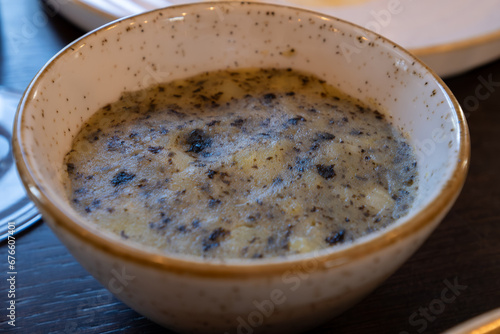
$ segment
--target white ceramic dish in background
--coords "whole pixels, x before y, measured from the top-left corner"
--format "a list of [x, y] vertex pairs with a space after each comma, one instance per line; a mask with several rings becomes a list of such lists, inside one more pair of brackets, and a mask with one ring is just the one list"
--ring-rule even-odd
[[[171, 329], [192, 332], [234, 332], [238, 329], [273, 332], [296, 332], [311, 328], [333, 317], [359, 301], [395, 271], [423, 242], [452, 206], [463, 185], [468, 167], [469, 139], [464, 116], [455, 98], [437, 76], [405, 50], [377, 35], [341, 20], [302, 10], [266, 4], [231, 2], [194, 4], [158, 10], [112, 23], [75, 41], [52, 59], [34, 78], [21, 100], [14, 129], [14, 150], [19, 171], [28, 192], [43, 214], [47, 223], [80, 263], [107, 288], [128, 305], [149, 318]], [[416, 148], [420, 176], [418, 196], [409, 214], [385, 230], [373, 233], [350, 244], [318, 252], [273, 259], [216, 261], [185, 256], [173, 257], [160, 254], [147, 247], [124, 242], [119, 236], [101, 231], [74, 211], [66, 198], [62, 179], [64, 154], [70, 149], [72, 140], [85, 121], [99, 108], [118, 99], [123, 91], [137, 90], [160, 81], [171, 80], [212, 70], [242, 67], [289, 67], [312, 73], [387, 114], [394, 124], [408, 134]], [[355, 54], [345, 53], [349, 49], [361, 50]]]
[[[291, 5], [313, 10], [344, 19], [373, 30], [396, 42], [412, 52], [443, 77], [454, 75], [487, 63], [500, 57], [500, 1], [496, 0], [421, 0], [417, 1], [405, 0], [264, 0], [263, 2]], [[89, 31], [115, 19], [170, 5], [191, 2], [199, 2], [203, 0], [45, 0], [53, 5], [57, 11], [83, 29]]]
[[17, 106], [21, 95], [19, 92], [8, 90], [0, 86], [0, 189], [2, 189], [2, 196], [0, 202], [0, 242], [8, 238], [9, 232], [13, 233], [19, 233], [38, 221], [41, 217], [35, 206], [29, 199], [18, 175], [14, 162], [11, 143], [12, 131], [12, 127]]
[[499, 308], [476, 317], [461, 324], [453, 328], [442, 333], [443, 334], [496, 334], [500, 333], [500, 308]]

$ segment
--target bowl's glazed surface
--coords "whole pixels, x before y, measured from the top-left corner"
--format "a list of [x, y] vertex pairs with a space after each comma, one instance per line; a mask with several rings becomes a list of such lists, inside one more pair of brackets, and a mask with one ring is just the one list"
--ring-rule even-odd
[[[179, 331], [246, 333], [264, 331], [297, 332], [316, 326], [348, 308], [365, 296], [392, 273], [419, 247], [448, 211], [461, 190], [467, 171], [469, 155], [469, 138], [464, 116], [455, 98], [435, 74], [406, 51], [381, 37], [341, 20], [302, 10], [265, 4], [232, 2], [215, 2], [170, 7], [117, 21], [84, 36], [56, 55], [36, 76], [24, 94], [16, 119], [14, 144], [17, 165], [27, 191], [39, 208], [48, 224], [80, 263], [107, 288], [128, 305], [159, 324]], [[100, 231], [74, 212], [65, 196], [62, 174], [64, 156], [70, 148], [72, 140], [86, 120], [99, 108], [118, 99], [122, 92], [141, 89], [153, 84], [190, 76], [207, 70], [267, 67], [292, 68], [314, 74], [386, 114], [391, 122], [408, 135], [416, 150], [420, 177], [418, 196], [409, 214], [384, 231], [373, 233], [350, 244], [330, 250], [293, 256], [285, 259], [210, 261], [192, 257], [168, 257], [144, 246], [128, 244], [117, 236]]]

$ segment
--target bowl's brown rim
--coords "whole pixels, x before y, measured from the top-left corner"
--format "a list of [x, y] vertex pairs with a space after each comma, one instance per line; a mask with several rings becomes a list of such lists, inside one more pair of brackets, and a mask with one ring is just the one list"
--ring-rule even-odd
[[234, 2], [204, 2], [163, 8], [117, 20], [88, 33], [59, 52], [43, 67], [33, 79], [24, 93], [18, 108], [15, 119], [13, 142], [17, 168], [29, 196], [40, 208], [42, 212], [50, 216], [55, 228], [62, 228], [82, 242], [92, 246], [100, 251], [134, 264], [185, 275], [206, 277], [233, 278], [268, 277], [269, 275], [284, 274], [298, 268], [308, 268], [313, 259], [318, 268], [325, 270], [359, 258], [374, 253], [408, 237], [443, 217], [451, 207], [458, 196], [465, 180], [469, 164], [470, 152], [469, 132], [464, 114], [458, 102], [450, 90], [435, 72], [402, 47], [377, 34], [349, 22], [330, 16], [308, 10], [287, 6], [263, 3], [245, 3], [249, 5], [277, 8], [286, 8], [315, 16], [326, 17], [344, 24], [353, 26], [388, 43], [391, 47], [414, 61], [433, 76], [437, 83], [446, 93], [452, 103], [454, 114], [457, 118], [459, 126], [459, 147], [457, 163], [449, 179], [434, 200], [405, 222], [378, 234], [374, 237], [347, 247], [317, 254], [311, 252], [303, 256], [295, 255], [285, 258], [244, 261], [222, 261], [169, 256], [127, 245], [114, 238], [100, 234], [81, 218], [67, 210], [54, 205], [39, 179], [35, 179], [29, 164], [30, 160], [22, 149], [23, 143], [22, 124], [23, 110], [28, 102], [30, 93], [37, 81], [57, 59], [61, 57], [88, 36], [107, 29], [112, 25], [155, 12], [194, 6], [217, 6], [227, 4], [234, 5]]

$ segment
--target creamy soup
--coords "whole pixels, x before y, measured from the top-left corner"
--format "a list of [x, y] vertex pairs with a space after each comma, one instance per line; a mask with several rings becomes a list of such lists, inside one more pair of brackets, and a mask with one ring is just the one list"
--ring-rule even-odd
[[394, 128], [381, 112], [370, 109], [314, 76], [288, 69], [248, 70], [212, 72], [155, 86], [141, 91], [124, 93], [119, 100], [100, 109], [89, 119], [75, 139], [65, 161], [68, 179], [68, 196], [74, 208], [86, 219], [104, 229], [120, 235], [123, 240], [141, 243], [168, 254], [187, 254], [211, 258], [262, 258], [308, 252], [340, 245], [385, 227], [407, 213], [415, 196], [418, 178], [415, 156], [405, 137]]

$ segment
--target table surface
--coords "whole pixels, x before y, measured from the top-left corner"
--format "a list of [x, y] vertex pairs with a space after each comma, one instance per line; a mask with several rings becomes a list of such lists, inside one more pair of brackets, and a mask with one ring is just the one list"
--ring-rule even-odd
[[[473, 71], [445, 80], [466, 112], [472, 139], [472, 156], [469, 174], [464, 188], [454, 207], [420, 250], [381, 286], [355, 307], [317, 329], [314, 333], [438, 333], [468, 319], [500, 306], [500, 60]], [[132, 310], [114, 297], [79, 265], [46, 225], [42, 222], [18, 236], [16, 243], [17, 280], [16, 285], [16, 330], [25, 333], [157, 333], [165, 330]], [[0, 85], [22, 91], [40, 68], [60, 49], [84, 33], [35, 0], [0, 0], [1, 30]], [[7, 271], [7, 246], [4, 242], [0, 247], [1, 260], [0, 331], [11, 327], [6, 324], [7, 286], [4, 282]], [[440, 303], [441, 294], [448, 284], [460, 284], [456, 298], [448, 303]], [[0, 199], [8, 195], [0, 192]]]

